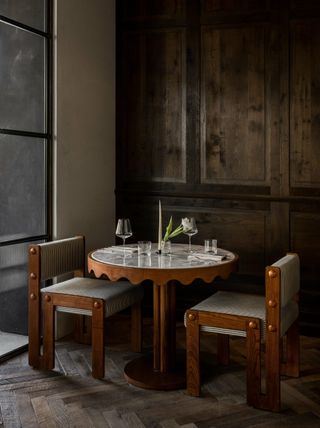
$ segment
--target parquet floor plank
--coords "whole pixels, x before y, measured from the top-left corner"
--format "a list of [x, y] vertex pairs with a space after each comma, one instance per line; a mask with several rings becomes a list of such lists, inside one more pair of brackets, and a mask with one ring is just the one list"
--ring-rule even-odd
[[65, 411], [65, 406], [63, 400], [59, 398], [53, 398], [51, 395], [49, 401], [51, 410], [54, 418], [59, 427], [68, 427], [70, 426], [69, 422], [68, 417]]
[[0, 392], [0, 404], [1, 420], [4, 427], [13, 428], [19, 427], [21, 426], [15, 398], [15, 394], [11, 392]]
[[74, 402], [65, 406], [65, 411], [67, 415], [69, 423], [69, 426], [73, 428], [92, 428], [95, 426], [91, 419], [87, 413], [82, 401], [78, 401], [80, 402]]
[[91, 422], [95, 428], [105, 428], [107, 427], [105, 418], [103, 416], [102, 411], [99, 410], [94, 408], [88, 407], [86, 408], [88, 416], [89, 417]]
[[129, 425], [122, 419], [118, 412], [114, 409], [112, 410], [111, 410], [103, 412], [103, 415], [108, 424], [108, 427], [113, 428], [128, 428]]
[[[140, 389], [126, 383], [123, 374], [123, 369], [126, 363], [138, 355], [130, 351], [127, 317], [116, 321], [117, 328], [112, 336], [112, 325], [109, 324], [106, 352], [106, 377], [102, 380], [93, 379], [91, 375], [91, 347], [68, 340], [57, 341], [56, 352], [56, 369], [51, 371], [35, 370], [29, 367], [26, 353], [0, 364], [0, 426], [7, 428], [42, 428], [47, 427], [104, 428], [272, 428], [287, 427], [320, 428], [320, 338], [302, 338], [301, 349], [302, 356], [301, 377], [297, 379], [284, 378], [281, 384], [283, 409], [280, 413], [265, 412], [246, 406], [245, 341], [231, 338], [231, 362], [229, 366], [218, 366], [215, 351], [216, 337], [211, 335], [204, 335], [201, 340], [202, 345], [201, 366], [203, 370], [202, 396], [198, 398], [188, 396], [184, 390], [172, 391], [156, 391]], [[151, 349], [152, 323], [146, 320], [145, 349]], [[180, 324], [177, 329], [177, 344], [184, 347], [185, 335], [184, 327]]]
[[15, 397], [17, 406], [17, 411], [19, 415], [21, 425], [25, 428], [35, 428], [39, 426], [38, 424], [36, 415], [33, 408], [29, 394], [19, 393], [14, 395], [16, 396]]

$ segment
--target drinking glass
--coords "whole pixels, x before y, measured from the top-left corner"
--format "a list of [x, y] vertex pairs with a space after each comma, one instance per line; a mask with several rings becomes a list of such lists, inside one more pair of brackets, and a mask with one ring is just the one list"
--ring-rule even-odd
[[130, 222], [130, 220], [126, 218], [122, 218], [118, 220], [115, 234], [116, 234], [117, 237], [122, 238], [123, 242], [123, 247], [125, 253], [124, 245], [125, 247], [125, 241], [128, 237], [132, 236], [132, 230]]
[[141, 256], [149, 256], [151, 255], [151, 251], [152, 245], [151, 241], [138, 241], [138, 255]]
[[204, 242], [204, 251], [207, 253], [211, 253], [216, 254], [218, 253], [217, 240], [215, 239], [206, 239]]
[[188, 230], [183, 231], [184, 234], [188, 235], [189, 240], [189, 244], [188, 251], [190, 253], [192, 252], [191, 247], [191, 237], [196, 234], [198, 233], [198, 231], [195, 219], [194, 217], [191, 217], [188, 219], [190, 227]]

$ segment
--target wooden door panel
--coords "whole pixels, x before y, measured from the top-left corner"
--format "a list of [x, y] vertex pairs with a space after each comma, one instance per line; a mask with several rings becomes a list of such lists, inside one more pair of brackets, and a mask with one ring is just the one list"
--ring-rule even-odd
[[290, 86], [291, 97], [290, 126], [290, 183], [292, 187], [319, 187], [320, 183], [320, 170], [319, 166], [320, 152], [320, 59], [319, 51], [320, 41], [320, 29], [319, 22], [311, 22], [293, 23], [291, 29], [291, 65], [292, 63]]
[[247, 27], [222, 29], [204, 28], [202, 32], [202, 59], [201, 96], [201, 160], [202, 182], [207, 183], [229, 184], [233, 183], [265, 185], [269, 183], [269, 150], [265, 136], [265, 79], [265, 32], [263, 27]]
[[126, 33], [125, 47], [123, 59], [124, 63], [123, 71], [125, 87], [124, 92], [123, 114], [125, 118], [123, 141], [125, 154], [125, 166], [124, 173], [128, 181], [162, 181], [185, 182], [186, 174], [186, 94], [185, 83], [186, 79], [185, 62], [185, 30], [174, 29], [148, 32], [132, 33]]

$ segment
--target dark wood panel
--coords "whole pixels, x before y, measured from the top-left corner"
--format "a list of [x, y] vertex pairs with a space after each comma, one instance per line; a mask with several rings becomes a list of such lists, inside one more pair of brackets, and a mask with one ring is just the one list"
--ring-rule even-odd
[[320, 238], [320, 217], [319, 210], [314, 213], [292, 211], [290, 218], [291, 242], [292, 250], [297, 252], [300, 256], [301, 268], [301, 291], [300, 306], [303, 331], [309, 334], [315, 334], [319, 335], [319, 307], [320, 303], [319, 274], [319, 270], [320, 250], [319, 246]]
[[290, 8], [293, 10], [305, 10], [312, 9], [312, 10], [316, 9], [320, 9], [320, 2], [317, 0], [290, 0]]
[[202, 14], [207, 16], [208, 15], [230, 14], [241, 13], [251, 13], [257, 11], [263, 11], [268, 9], [268, 1], [264, 0], [201, 0], [202, 10]]
[[227, 183], [268, 184], [269, 180], [269, 150], [265, 136], [265, 80], [265, 31], [263, 26], [255, 27], [224, 29], [203, 28], [202, 35], [201, 123], [201, 142], [202, 182]]
[[[199, 233], [192, 240], [200, 244], [207, 235], [217, 238], [221, 244], [238, 252], [240, 256], [240, 277], [263, 278], [264, 266], [270, 264], [290, 250], [297, 251], [301, 257], [303, 312], [304, 322], [320, 332], [320, 323], [310, 302], [318, 302], [317, 272], [320, 189], [320, 36], [320, 2], [312, 0], [203, 0], [173, 1], [119, 0], [120, 10], [118, 17], [117, 120], [117, 215], [129, 215], [134, 225], [134, 239], [157, 239], [157, 204], [159, 197], [163, 202], [165, 221], [173, 214], [177, 224], [181, 216], [194, 214], [199, 221]], [[186, 237], [182, 236], [176, 240], [186, 242]]]
[[[233, 209], [229, 210], [217, 208], [213, 210], [196, 209], [192, 209], [187, 213], [188, 217], [192, 215], [196, 218], [198, 226], [198, 234], [193, 238], [194, 242], [203, 245], [204, 239], [211, 238], [218, 239], [218, 247], [229, 249], [241, 255], [239, 266], [239, 274], [261, 274], [265, 265], [265, 250], [264, 246], [265, 240], [268, 213], [257, 211], [245, 211]], [[172, 212], [175, 207], [171, 207]]]
[[167, 19], [182, 18], [185, 14], [185, 0], [159, 0], [155, 1], [145, 1], [145, 13], [147, 17], [159, 17]]
[[126, 180], [139, 181], [170, 181], [184, 182], [186, 177], [186, 107], [185, 34], [184, 30], [177, 30], [125, 33], [125, 48], [123, 52], [123, 77], [125, 85], [123, 96], [126, 101], [123, 105], [124, 125], [124, 132], [123, 139], [125, 160], [123, 172]]
[[294, 23], [291, 27], [291, 72], [290, 91], [292, 95], [292, 99], [290, 117], [290, 139], [291, 143], [290, 164], [290, 168], [291, 186], [308, 187], [319, 187], [320, 183], [320, 170], [319, 166], [320, 152], [320, 147], [319, 143], [320, 135], [320, 57], [319, 53], [320, 39], [320, 29], [319, 22], [307, 21], [308, 22]]
[[155, 1], [141, 0], [129, 0], [131, 1], [123, 0], [117, 0], [119, 13], [124, 20], [137, 20], [139, 21], [147, 19], [162, 19], [160, 20], [168, 19], [173, 20], [171, 19], [183, 18], [185, 15], [185, 0], [159, 0]]
[[292, 250], [297, 252], [300, 256], [301, 260], [302, 275], [303, 279], [307, 282], [319, 283], [319, 272], [320, 250], [320, 213], [295, 212], [291, 212], [290, 220], [291, 234], [291, 244]]

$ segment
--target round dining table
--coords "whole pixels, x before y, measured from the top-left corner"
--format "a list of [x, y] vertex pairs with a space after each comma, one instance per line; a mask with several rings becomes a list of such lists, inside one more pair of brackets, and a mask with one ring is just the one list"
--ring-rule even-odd
[[176, 283], [187, 285], [198, 279], [208, 283], [213, 282], [216, 277], [227, 279], [231, 273], [237, 271], [239, 255], [223, 249], [218, 249], [218, 257], [206, 257], [202, 246], [192, 245], [193, 252], [189, 254], [187, 245], [179, 244], [172, 244], [170, 254], [160, 255], [157, 251], [157, 245], [153, 244], [151, 255], [138, 255], [137, 246], [132, 246], [132, 251], [123, 251], [118, 247], [111, 247], [98, 249], [88, 254], [88, 271], [98, 278], [104, 276], [113, 281], [125, 278], [133, 284], [139, 284], [146, 280], [153, 285], [153, 354], [140, 356], [127, 364], [124, 370], [125, 377], [129, 383], [139, 387], [158, 390], [173, 390], [185, 387], [185, 381], [186, 377], [184, 365], [176, 362]]

